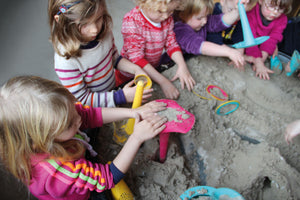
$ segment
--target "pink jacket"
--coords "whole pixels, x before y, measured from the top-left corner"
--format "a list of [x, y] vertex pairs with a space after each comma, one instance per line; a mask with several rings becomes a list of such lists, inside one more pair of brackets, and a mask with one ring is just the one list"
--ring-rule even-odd
[[260, 16], [260, 6], [258, 2], [255, 7], [250, 11], [247, 14], [247, 15], [249, 22], [254, 38], [255, 38], [263, 36], [270, 36], [270, 38], [265, 42], [260, 45], [248, 48], [245, 51], [246, 55], [252, 56], [255, 57], [262, 57], [262, 55], [261, 51], [264, 51], [271, 55], [273, 54], [276, 48], [277, 43], [279, 43], [283, 38], [283, 32], [286, 27], [287, 23], [287, 17], [285, 14], [281, 14], [278, 18], [274, 19], [268, 26], [264, 26], [262, 22], [262, 20]]
[[[92, 163], [84, 158], [74, 161], [62, 162], [52, 159], [50, 159], [48, 154], [40, 154], [31, 157], [32, 172], [32, 177], [29, 189], [34, 196], [41, 200], [59, 199], [62, 200], [86, 200], [89, 198], [90, 192], [94, 190], [100, 192], [114, 187], [113, 177], [108, 164]], [[96, 108], [89, 107], [85, 107], [80, 104], [76, 104], [76, 108], [82, 119], [82, 129], [102, 126], [103, 121], [100, 107]]]

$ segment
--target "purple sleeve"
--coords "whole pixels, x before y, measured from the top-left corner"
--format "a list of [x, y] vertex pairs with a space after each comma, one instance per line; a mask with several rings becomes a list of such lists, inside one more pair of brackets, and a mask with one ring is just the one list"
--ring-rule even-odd
[[176, 35], [176, 39], [181, 48], [183, 52], [183, 53], [187, 53], [197, 55], [201, 54], [200, 53], [200, 48], [202, 44], [205, 39], [206, 35], [202, 34], [202, 32], [196, 32], [188, 25], [184, 23], [180, 22], [176, 22], [174, 27], [174, 31]]
[[114, 162], [112, 162], [109, 167], [111, 172], [113, 176], [113, 180], [114, 184], [116, 184], [124, 177], [124, 173], [121, 172], [113, 163]]
[[231, 26], [226, 24], [225, 24], [222, 19], [224, 14], [222, 13], [223, 14], [215, 15], [209, 15], [207, 21], [207, 22], [205, 26], [207, 32], [219, 32], [224, 30], [228, 28], [229, 27]]
[[126, 104], [127, 103], [123, 90], [119, 90], [115, 92], [114, 93], [114, 101], [116, 105]]
[[79, 102], [77, 102], [75, 106], [78, 113], [81, 117], [82, 123], [80, 129], [92, 128], [101, 127], [103, 124], [102, 112], [102, 108], [100, 107], [91, 107], [87, 105], [84, 105], [84, 106]]

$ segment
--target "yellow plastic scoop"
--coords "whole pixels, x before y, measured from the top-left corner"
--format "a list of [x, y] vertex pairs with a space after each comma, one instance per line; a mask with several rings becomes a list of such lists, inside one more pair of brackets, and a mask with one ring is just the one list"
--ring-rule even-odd
[[[137, 85], [135, 94], [132, 106], [132, 108], [137, 108], [141, 106], [143, 93], [144, 89], [149, 89], [152, 87], [152, 83], [151, 79], [147, 76], [143, 74], [139, 75], [137, 75], [134, 80], [135, 84]], [[134, 118], [130, 118], [125, 125], [121, 125], [121, 128], [118, 128], [115, 122], [114, 126], [115, 125], [114, 129], [114, 134], [113, 138], [116, 143], [120, 144], [124, 144], [128, 137], [129, 134], [130, 136], [133, 132], [135, 120]]]

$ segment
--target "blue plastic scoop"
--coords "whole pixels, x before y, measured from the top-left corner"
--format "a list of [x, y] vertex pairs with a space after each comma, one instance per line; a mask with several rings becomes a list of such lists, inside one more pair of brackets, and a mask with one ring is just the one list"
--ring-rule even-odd
[[241, 22], [243, 34], [244, 41], [237, 43], [232, 45], [232, 47], [237, 48], [247, 48], [253, 46], [255, 46], [261, 44], [270, 38], [268, 37], [270, 36], [263, 36], [256, 38], [254, 38], [250, 27], [249, 23], [244, 6], [244, 5], [240, 3], [242, 1], [240, 0], [239, 0], [238, 4], [238, 8]]

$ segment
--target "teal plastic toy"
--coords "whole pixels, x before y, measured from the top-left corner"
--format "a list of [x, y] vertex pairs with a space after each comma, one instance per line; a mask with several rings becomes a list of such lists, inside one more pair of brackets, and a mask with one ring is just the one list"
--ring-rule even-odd
[[240, 3], [242, 1], [240, 0], [239, 0], [238, 4], [238, 8], [241, 22], [242, 28], [243, 33], [244, 41], [237, 43], [232, 45], [232, 47], [237, 48], [247, 48], [253, 46], [255, 46], [261, 44], [270, 38], [268, 37], [270, 36], [264, 36], [256, 38], [254, 38], [250, 27], [249, 23], [244, 6], [244, 5]]
[[279, 58], [277, 57], [279, 56], [275, 56], [273, 59], [273, 55], [270, 60], [270, 66], [271, 70], [278, 71], [280, 72], [276, 74], [280, 74], [282, 72], [283, 68], [282, 64]]
[[296, 49], [293, 53], [293, 54], [291, 58], [290, 65], [290, 69], [291, 71], [286, 73], [287, 76], [291, 76], [300, 66], [300, 56], [298, 51]]
[[216, 188], [208, 186], [197, 186], [187, 190], [180, 196], [181, 200], [189, 200], [196, 197], [202, 196], [206, 196], [211, 198], [211, 200], [220, 200], [224, 199], [228, 200], [231, 198], [235, 200], [245, 200], [239, 193], [232, 189], [228, 188]]

